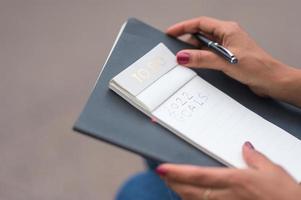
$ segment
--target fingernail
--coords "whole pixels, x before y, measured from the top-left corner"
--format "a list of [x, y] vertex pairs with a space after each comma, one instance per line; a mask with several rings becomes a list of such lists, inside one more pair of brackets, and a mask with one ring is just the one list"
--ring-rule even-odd
[[156, 171], [157, 174], [161, 176], [165, 176], [167, 172], [167, 171], [159, 167], [157, 167], [155, 171]]
[[153, 123], [157, 123], [157, 119], [153, 117], [151, 117], [151, 122]]
[[177, 62], [180, 64], [187, 64], [188, 63], [190, 58], [190, 54], [185, 52], [180, 52], [178, 53], [177, 54]]
[[244, 145], [250, 149], [254, 150], [255, 149], [251, 142], [247, 141], [247, 143], [246, 141]]

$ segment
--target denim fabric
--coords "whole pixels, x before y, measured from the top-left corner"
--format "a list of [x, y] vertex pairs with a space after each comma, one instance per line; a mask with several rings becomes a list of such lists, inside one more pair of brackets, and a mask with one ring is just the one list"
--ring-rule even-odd
[[127, 181], [125, 183], [120, 189], [116, 196], [115, 200], [180, 200], [180, 198], [172, 191], [166, 186], [164, 181], [162, 181], [158, 175], [152, 170], [148, 170], [148, 171], [143, 172], [136, 175], [132, 177]]

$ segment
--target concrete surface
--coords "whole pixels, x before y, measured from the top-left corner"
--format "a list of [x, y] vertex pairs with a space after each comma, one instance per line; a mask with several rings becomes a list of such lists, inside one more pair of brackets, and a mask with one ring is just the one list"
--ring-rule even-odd
[[71, 127], [85, 103], [119, 29], [124, 20], [131, 16], [139, 18], [163, 30], [170, 25], [178, 21], [202, 15], [206, 15], [239, 21], [261, 45], [277, 58], [294, 66], [301, 66], [300, 53], [301, 48], [300, 1], [249, 0], [205, 0], [201, 1], [193, 0], [155, 0], [149, 1], [135, 0], [98, 0], [0, 0], [0, 146], [0, 200], [46, 199], [64, 199], [81, 200], [112, 199], [116, 190], [125, 178], [144, 168], [141, 159], [135, 155], [71, 131]]

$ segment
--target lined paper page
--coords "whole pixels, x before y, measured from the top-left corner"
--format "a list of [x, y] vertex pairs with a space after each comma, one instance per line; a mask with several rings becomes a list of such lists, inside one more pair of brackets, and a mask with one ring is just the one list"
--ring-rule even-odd
[[297, 159], [301, 154], [301, 141], [280, 128], [269, 122], [240, 104], [230, 97], [214, 87], [202, 79], [198, 75], [182, 88], [178, 91], [152, 113], [165, 126], [184, 139], [205, 152], [227, 165], [242, 168], [246, 166], [242, 156], [242, 145], [247, 141], [253, 143], [257, 150], [263, 153], [273, 161], [281, 165], [299, 180], [301, 180], [301, 160]]

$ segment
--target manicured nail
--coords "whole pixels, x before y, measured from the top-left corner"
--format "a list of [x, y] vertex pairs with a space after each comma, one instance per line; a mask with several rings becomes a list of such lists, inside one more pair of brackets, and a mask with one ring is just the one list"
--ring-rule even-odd
[[177, 62], [182, 65], [183, 64], [187, 64], [188, 63], [190, 58], [190, 54], [185, 52], [181, 52], [177, 53]]
[[250, 149], [254, 150], [255, 149], [251, 142], [247, 141], [247, 143], [246, 141], [244, 145]]
[[157, 123], [157, 119], [153, 117], [151, 117], [151, 122], [153, 123]]
[[156, 171], [157, 174], [161, 176], [165, 176], [167, 172], [167, 171], [159, 167], [157, 167], [155, 171]]

